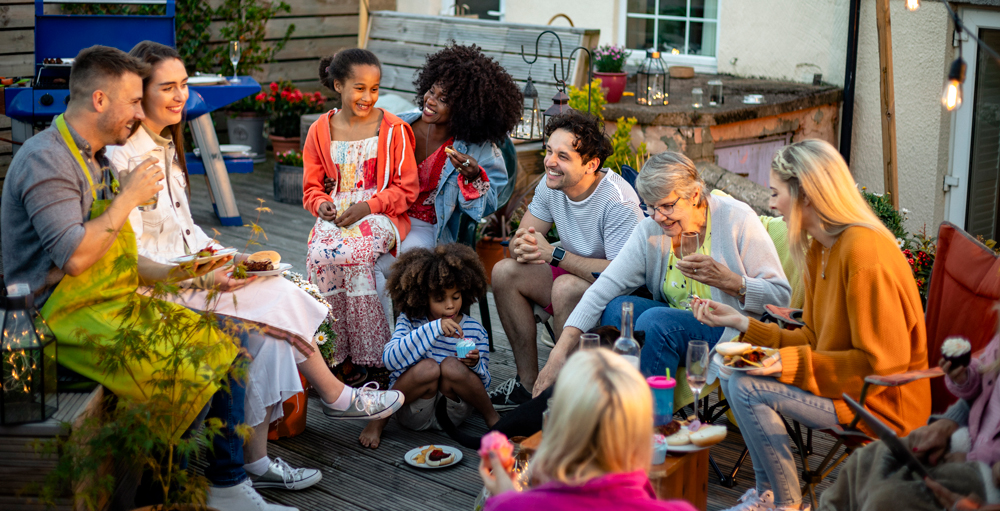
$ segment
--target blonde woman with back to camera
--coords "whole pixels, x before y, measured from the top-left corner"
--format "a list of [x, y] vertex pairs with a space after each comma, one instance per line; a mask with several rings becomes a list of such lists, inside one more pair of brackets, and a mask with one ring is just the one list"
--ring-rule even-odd
[[[746, 343], [780, 349], [780, 362], [748, 373], [735, 372], [724, 385], [728, 399], [754, 463], [757, 488], [748, 490], [734, 510], [804, 510], [797, 471], [781, 415], [815, 429], [851, 422], [853, 414], [841, 398], [843, 392], [857, 400], [866, 377], [928, 368], [923, 310], [913, 275], [893, 237], [867, 205], [840, 154], [827, 141], [804, 140], [780, 149], [772, 162], [770, 206], [788, 219], [792, 254], [805, 270], [804, 327], [790, 332], [745, 316], [725, 304], [703, 299], [694, 305], [695, 317], [708, 325], [737, 328]], [[871, 389], [865, 403], [867, 408], [902, 436], [925, 423], [930, 412], [930, 391], [927, 379], [899, 387]]]
[[683, 501], [657, 501], [647, 474], [651, 462], [653, 425], [651, 392], [643, 376], [623, 358], [607, 350], [580, 351], [570, 357], [557, 379], [548, 418], [543, 427], [543, 440], [530, 465], [533, 488], [522, 492], [514, 491], [510, 476], [494, 453], [480, 463], [480, 474], [487, 488], [494, 495], [486, 502], [485, 511], [529, 510], [562, 511], [608, 508], [625, 511], [693, 511], [694, 507]]

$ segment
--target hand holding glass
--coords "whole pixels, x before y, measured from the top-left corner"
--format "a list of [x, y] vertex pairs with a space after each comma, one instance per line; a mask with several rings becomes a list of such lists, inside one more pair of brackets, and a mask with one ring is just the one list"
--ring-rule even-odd
[[[699, 232], [687, 232], [681, 234], [681, 240], [679, 253], [682, 259], [690, 255], [696, 254], [701, 245]], [[678, 304], [679, 306], [690, 311], [692, 293], [691, 288], [691, 280], [685, 277], [685, 287], [688, 292], [688, 296]]]
[[[140, 165], [147, 160], [154, 157], [157, 161], [153, 166], [163, 171], [164, 167], [163, 161], [165, 157], [163, 148], [159, 146], [142, 155], [136, 156], [129, 158], [127, 170], [119, 173], [122, 178], [136, 169]], [[151, 211], [156, 209], [158, 201], [158, 193], [145, 202], [139, 205], [138, 209], [141, 211]]]
[[700, 418], [699, 408], [700, 394], [706, 382], [709, 363], [709, 347], [707, 341], [689, 341], [686, 357], [686, 363], [685, 368], [688, 385], [694, 395], [695, 401], [694, 400], [696, 418]]
[[237, 65], [241, 58], [241, 50], [242, 52], [241, 44], [239, 40], [229, 41], [229, 58], [234, 68], [234, 74], [231, 80], [233, 82], [238, 82], [239, 80], [237, 77]]

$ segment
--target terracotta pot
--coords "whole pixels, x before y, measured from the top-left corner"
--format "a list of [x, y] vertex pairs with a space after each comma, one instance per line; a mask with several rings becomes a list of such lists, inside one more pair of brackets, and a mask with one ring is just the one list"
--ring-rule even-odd
[[269, 137], [275, 154], [285, 152], [291, 150], [300, 151], [300, 147], [301, 137], [284, 137], [271, 134]]
[[483, 236], [477, 244], [476, 251], [485, 268], [488, 285], [490, 282], [493, 266], [502, 259], [509, 257], [509, 250], [500, 243], [509, 239], [489, 236]]
[[593, 76], [602, 80], [602, 87], [607, 89], [605, 97], [608, 103], [618, 103], [624, 91], [627, 80], [627, 73], [623, 72], [619, 73], [613, 73], [595, 72]]

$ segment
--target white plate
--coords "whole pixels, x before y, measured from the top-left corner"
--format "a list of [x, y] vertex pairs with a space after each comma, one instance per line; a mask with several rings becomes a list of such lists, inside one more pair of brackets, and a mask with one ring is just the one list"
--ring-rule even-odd
[[418, 464], [415, 460], [416, 456], [423, 450], [431, 446], [430, 445], [426, 445], [414, 448], [407, 452], [404, 456], [404, 461], [408, 464], [417, 468], [426, 469], [433, 469], [448, 468], [457, 465], [461, 462], [463, 455], [461, 451], [454, 447], [434, 444], [435, 447], [440, 449], [446, 453], [452, 454], [455, 456], [455, 460], [450, 464], [442, 466], [429, 466], [425, 464]]
[[[709, 448], [710, 447], [702, 447], [698, 446], [693, 443], [688, 444], [676, 446], [667, 444], [667, 452], [684, 453], [694, 452]], [[687, 426], [682, 426], [680, 430], [686, 431], [688, 430]]]
[[226, 83], [227, 79], [219, 75], [201, 75], [199, 76], [190, 76], [188, 79], [188, 85], [196, 86], [220, 84]]
[[[277, 269], [262, 271], [246, 271], [248, 277], [253, 276], [261, 277], [265, 277], [278, 276], [284, 271], [291, 269], [292, 265], [288, 263], [280, 263]], [[232, 271], [228, 275], [232, 278]]]
[[211, 261], [217, 260], [237, 252], [237, 249], [233, 248], [226, 248], [218, 251], [212, 256], [197, 257], [195, 254], [177, 257], [168, 261], [174, 264], [182, 264], [194, 262], [200, 264]]

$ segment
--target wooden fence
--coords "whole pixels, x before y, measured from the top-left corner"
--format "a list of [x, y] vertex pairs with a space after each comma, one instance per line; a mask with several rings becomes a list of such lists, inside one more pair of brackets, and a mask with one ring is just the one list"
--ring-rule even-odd
[[[253, 74], [261, 82], [283, 79], [289, 79], [305, 91], [319, 90], [318, 71], [318, 59], [344, 48], [358, 46], [359, 10], [362, 1], [372, 10], [396, 10], [396, 0], [285, 0], [292, 10], [268, 21], [266, 39], [280, 39], [290, 24], [296, 25], [291, 40], [276, 54], [274, 63], [266, 64], [261, 72]], [[29, 0], [0, 0], [0, 76], [30, 76], [34, 69], [34, 3]], [[4, 176], [12, 156], [11, 144], [0, 140], [0, 180]], [[215, 19], [211, 24], [212, 44], [225, 44], [219, 33], [224, 21]], [[10, 119], [0, 115], [0, 139], [11, 139]], [[209, 0], [213, 8], [219, 6], [223, 0]]]

